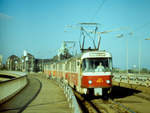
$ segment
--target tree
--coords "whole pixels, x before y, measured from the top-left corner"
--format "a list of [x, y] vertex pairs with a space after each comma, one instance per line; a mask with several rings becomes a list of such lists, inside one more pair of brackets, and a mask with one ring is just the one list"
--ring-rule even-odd
[[141, 71], [141, 73], [149, 73], [149, 70], [146, 68], [142, 68]]

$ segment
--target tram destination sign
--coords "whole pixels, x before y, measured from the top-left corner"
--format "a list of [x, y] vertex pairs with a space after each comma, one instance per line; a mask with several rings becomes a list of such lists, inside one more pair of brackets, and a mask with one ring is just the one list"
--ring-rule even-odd
[[100, 56], [105, 57], [107, 55], [103, 52], [93, 52], [88, 54], [90, 55], [88, 56], [92, 57], [96, 57]]

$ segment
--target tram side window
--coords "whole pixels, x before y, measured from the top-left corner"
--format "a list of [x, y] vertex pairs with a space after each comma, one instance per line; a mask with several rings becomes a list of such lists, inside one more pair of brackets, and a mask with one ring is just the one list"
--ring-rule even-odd
[[67, 64], [67, 71], [69, 71], [69, 61]]
[[76, 59], [74, 62], [74, 72], [76, 72]]
[[71, 72], [75, 72], [75, 61], [73, 61], [75, 60], [71, 61]]
[[59, 71], [61, 71], [61, 64], [62, 63], [58, 64], [59, 68]]
[[65, 65], [65, 71], [69, 71], [69, 62], [66, 62]]
[[73, 62], [71, 60], [71, 72], [73, 72]]
[[53, 70], [55, 70], [55, 65], [53, 63]]
[[58, 71], [58, 65], [57, 63], [55, 67], [56, 71]]
[[59, 64], [59, 71], [63, 70], [62, 69], [62, 64]]
[[69, 70], [71, 73], [71, 62], [69, 62]]
[[65, 71], [67, 71], [67, 63], [65, 63]]
[[49, 63], [48, 68], [50, 71], [51, 69], [51, 65]]

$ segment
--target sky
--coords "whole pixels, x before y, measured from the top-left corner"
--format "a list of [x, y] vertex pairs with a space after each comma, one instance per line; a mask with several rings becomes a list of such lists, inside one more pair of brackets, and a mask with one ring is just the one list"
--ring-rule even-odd
[[[63, 41], [76, 41], [77, 50], [79, 47], [78, 42], [80, 39], [80, 31], [78, 23], [87, 22], [93, 22], [100, 23], [99, 31], [108, 31], [112, 30], [112, 32], [105, 34], [101, 34], [101, 45], [100, 49], [108, 51], [112, 53], [113, 59], [113, 63], [114, 67], [125, 69], [128, 61], [128, 67], [131, 68], [135, 67], [138, 68], [139, 62], [139, 55], [140, 57], [140, 63], [141, 67], [150, 69], [150, 51], [149, 53], [150, 45], [150, 40], [143, 40], [146, 38], [150, 38], [150, 17], [149, 13], [150, 9], [150, 0], [0, 0], [0, 54], [3, 55], [3, 62], [5, 62], [8, 57], [13, 54], [19, 57], [23, 56], [23, 51], [25, 50], [33, 55], [37, 58], [41, 58], [43, 59], [47, 58], [51, 58], [56, 55], [59, 48], [60, 48]], [[75, 27], [69, 28], [65, 27], [68, 25], [71, 25]], [[119, 38], [116, 37], [123, 33], [123, 37]], [[132, 31], [132, 35], [130, 34]]]

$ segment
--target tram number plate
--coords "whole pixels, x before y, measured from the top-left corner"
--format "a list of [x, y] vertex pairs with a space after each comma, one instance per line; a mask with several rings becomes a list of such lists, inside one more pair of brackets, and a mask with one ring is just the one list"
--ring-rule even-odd
[[96, 82], [99, 83], [103, 83], [103, 79], [102, 78], [98, 78]]

